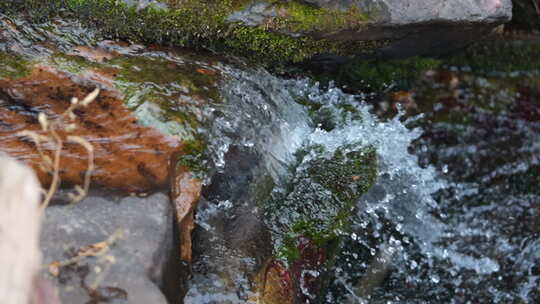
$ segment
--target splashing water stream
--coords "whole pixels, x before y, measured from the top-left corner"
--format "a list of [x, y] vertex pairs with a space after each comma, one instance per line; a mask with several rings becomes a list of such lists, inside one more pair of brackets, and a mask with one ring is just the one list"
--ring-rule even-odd
[[[329, 152], [353, 144], [375, 147], [379, 160], [377, 184], [359, 200], [351, 231], [342, 231], [344, 239], [338, 260], [331, 269], [333, 281], [324, 301], [331, 303], [388, 303], [392, 302], [423, 303], [435, 301], [461, 303], [473, 298], [485, 302], [506, 300], [526, 303], [536, 295], [537, 275], [524, 275], [520, 284], [512, 288], [501, 287], [501, 279], [509, 274], [501, 273], [501, 255], [515, 254], [517, 248], [501, 234], [489, 229], [491, 218], [470, 220], [485, 209], [494, 209], [500, 201], [516, 199], [508, 196], [473, 210], [469, 213], [451, 213], [446, 210], [465, 201], [465, 197], [474, 196], [479, 190], [470, 184], [461, 183], [447, 177], [448, 164], [437, 164], [441, 171], [410, 153], [412, 142], [418, 143], [423, 129], [406, 127], [417, 123], [422, 117], [404, 119], [403, 113], [384, 121], [372, 114], [369, 106], [361, 100], [361, 96], [348, 95], [333, 87], [323, 89], [309, 80], [284, 80], [276, 78], [263, 71], [235, 72], [238, 82], [224, 90], [228, 101], [221, 117], [213, 126], [215, 140], [213, 146], [215, 163], [227, 173], [227, 162], [238, 161], [234, 157], [227, 159], [226, 154], [237, 144], [259, 156], [265, 168], [262, 172], [268, 172], [277, 188], [285, 186], [289, 177], [287, 168], [293, 164], [295, 151], [306, 145], [323, 145]], [[217, 209], [226, 205], [233, 209], [236, 202], [229, 197], [212, 209], [211, 199], [203, 204], [198, 216], [199, 225], [211, 230], [212, 222], [209, 218], [223, 216]], [[516, 258], [525, 261], [530, 273], [538, 259], [538, 237], [522, 239], [524, 249]], [[317, 113], [323, 113], [332, 120], [332, 128], [326, 128], [318, 120], [317, 115], [308, 115], [310, 104], [323, 105]], [[424, 152], [457, 154], [466, 153], [458, 147], [453, 151], [434, 151], [424, 145]], [[532, 144], [539, 132], [522, 127], [519, 132], [527, 132]], [[187, 299], [198, 299], [205, 291], [191, 289]], [[527, 170], [530, 166], [519, 159], [516, 170]], [[442, 198], [441, 193], [456, 191], [451, 199]], [[222, 294], [212, 299], [219, 302], [225, 299]], [[239, 286], [247, 282], [247, 277], [238, 281]], [[225, 180], [228, 184], [235, 176], [229, 175]], [[235, 296], [235, 302], [246, 301], [241, 297]], [[482, 297], [475, 294], [482, 285]], [[523, 144], [522, 149], [538, 149]], [[220, 255], [227, 254], [226, 245]], [[296, 103], [302, 99], [303, 108]], [[499, 171], [508, 173], [502, 166]]]
[[[264, 221], [264, 209], [259, 203], [275, 192], [283, 191], [302, 168], [298, 163], [297, 152], [309, 146], [322, 146], [329, 154], [341, 149], [374, 147], [379, 161], [376, 184], [357, 201], [351, 229], [337, 231], [342, 237], [336, 261], [328, 267], [330, 287], [321, 302], [334, 303], [540, 303], [540, 214], [538, 189], [540, 161], [540, 126], [538, 120], [516, 117], [507, 113], [479, 112], [471, 114], [474, 124], [447, 122], [428, 124], [422, 116], [408, 118], [402, 113], [386, 121], [377, 117], [361, 96], [349, 95], [334, 87], [322, 88], [308, 79], [290, 80], [278, 78], [261, 69], [218, 63], [208, 66], [174, 52], [146, 50], [139, 48], [118, 47], [118, 53], [129, 49], [130, 59], [126, 67], [120, 59], [111, 63], [120, 71], [136, 68], [144, 73], [165, 74], [155, 66], [174, 62], [172, 70], [184, 72], [201, 66], [222, 76], [220, 92], [223, 102], [211, 102], [198, 114], [201, 125], [189, 130], [189, 134], [198, 133], [207, 138], [208, 169], [203, 196], [196, 214], [197, 227], [195, 231], [193, 277], [189, 283], [185, 303], [244, 303], [253, 296], [252, 277], [246, 274], [255, 272], [272, 254], [271, 237]], [[59, 21], [47, 31], [13, 20], [14, 24], [28, 30], [16, 37], [4, 37], [9, 43], [0, 44], [0, 51], [9, 51], [8, 46], [16, 46], [21, 53], [32, 58], [51, 56], [59, 50], [66, 51], [77, 45], [90, 45], [96, 42], [93, 32]], [[195, 97], [185, 95], [194, 88], [173, 77], [160, 83], [155, 79], [147, 79], [142, 87], [129, 88], [129, 78], [115, 84], [127, 91], [128, 107], [133, 99], [145, 106], [147, 97], [134, 94], [148, 87], [159, 88], [158, 95], [172, 104], [182, 97], [195, 104]], [[147, 112], [153, 109], [136, 104], [133, 108], [142, 122], [155, 123]], [[302, 281], [299, 285], [309, 300], [314, 298]], [[305, 270], [300, 277], [319, 276], [314, 270]], [[190, 102], [178, 111], [194, 110]], [[37, 41], [48, 41], [56, 47], [40, 45]], [[434, 108], [425, 111], [427, 116], [438, 111]], [[62, 57], [57, 57], [57, 65], [62, 67]]]

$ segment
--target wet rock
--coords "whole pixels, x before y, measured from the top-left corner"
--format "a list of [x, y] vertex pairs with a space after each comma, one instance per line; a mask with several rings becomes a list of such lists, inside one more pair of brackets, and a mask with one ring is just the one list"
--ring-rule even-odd
[[[342, 147], [331, 154], [322, 147], [311, 147], [303, 151], [305, 155], [296, 169], [295, 176], [286, 191], [275, 191], [270, 199], [265, 205], [266, 222], [272, 232], [274, 255], [258, 277], [265, 283], [260, 286], [260, 299], [266, 303], [273, 303], [276, 294], [288, 294], [293, 303], [300, 302], [321, 301], [324, 297], [328, 278], [327, 267], [333, 264], [341, 236], [348, 231], [357, 200], [370, 189], [376, 179], [377, 169], [377, 160], [376, 151], [370, 147]], [[280, 279], [281, 283], [275, 286], [268, 285], [268, 281], [280, 281], [267, 275], [273, 275]]]
[[101, 63], [105, 61], [113, 59], [118, 55], [113, 52], [109, 52], [108, 50], [101, 48], [93, 48], [85, 46], [76, 46], [71, 51], [67, 52], [68, 55], [75, 56], [80, 56], [89, 60], [89, 61]]
[[242, 22], [251, 26], [265, 26], [272, 30], [278, 31], [296, 37], [308, 36], [320, 39], [356, 41], [387, 41], [387, 43], [375, 48], [384, 56], [398, 57], [441, 54], [466, 45], [480, 36], [484, 36], [499, 24], [510, 20], [512, 6], [510, 0], [478, 0], [444, 1], [438, 0], [348, 1], [307, 0], [308, 5], [299, 1], [291, 1], [286, 4], [273, 4], [269, 1], [253, 1], [245, 9], [229, 14], [229, 20]]
[[191, 264], [192, 260], [192, 232], [195, 226], [194, 221], [194, 214], [200, 198], [202, 187], [202, 181], [191, 173], [186, 167], [178, 166], [176, 164], [172, 164], [171, 195], [176, 212], [176, 216], [175, 218], [178, 226], [180, 253], [180, 259], [187, 265]]
[[184, 299], [185, 303], [193, 304], [202, 303], [244, 303], [253, 296], [254, 292], [251, 285], [257, 273], [264, 263], [271, 255], [271, 238], [263, 219], [262, 209], [256, 207], [261, 203], [254, 198], [256, 191], [263, 192], [262, 196], [269, 194], [268, 179], [259, 155], [245, 148], [233, 146], [225, 156], [226, 164], [223, 172], [215, 174], [210, 185], [204, 190], [203, 197], [197, 210], [197, 225], [194, 230], [193, 241], [193, 276], [189, 283], [187, 295]]
[[110, 194], [103, 196], [90, 196], [78, 204], [50, 207], [46, 209], [45, 218], [41, 239], [41, 247], [45, 262], [49, 267], [43, 270], [43, 275], [47, 276], [59, 286], [62, 303], [100, 303], [104, 302], [125, 303], [168, 303], [161, 289], [175, 279], [169, 276], [167, 269], [171, 269], [171, 261], [177, 257], [172, 255], [173, 241], [173, 221], [170, 202], [168, 196], [162, 193], [157, 193], [145, 198], [131, 197], [116, 197]]
[[[99, 26], [104, 32], [118, 37], [158, 42], [167, 41], [179, 46], [198, 47], [250, 56], [268, 62], [298, 62], [308, 59], [335, 64], [353, 55], [386, 56], [396, 57], [445, 53], [465, 45], [488, 33], [497, 26], [511, 18], [511, 0], [466, 0], [446, 1], [442, 0], [342, 1], [299, 1], [279, 1], [257, 0], [200, 2], [195, 0], [139, 1], [99, 1], [83, 0], [70, 2], [69, 10], [85, 22]], [[37, 6], [40, 16], [56, 16], [58, 11], [56, 2]], [[35, 4], [32, 0], [25, 0], [16, 5], [0, 7], [0, 12], [29, 8], [28, 2]]]
[[[96, 87], [104, 87], [97, 99], [88, 106], [75, 111], [77, 128], [71, 131], [66, 127], [58, 131], [59, 135], [66, 143], [61, 154], [61, 179], [72, 184], [82, 184], [88, 161], [87, 151], [79, 145], [67, 143], [67, 135], [75, 135], [85, 138], [94, 148], [94, 160], [96, 168], [92, 175], [92, 183], [114, 188], [119, 188], [132, 191], [147, 191], [152, 188], [168, 186], [168, 164], [172, 153], [180, 149], [180, 144], [177, 138], [169, 137], [160, 133], [154, 129], [141, 126], [135, 116], [125, 107], [122, 94], [105, 83], [91, 80], [86, 77], [77, 77], [44, 65], [36, 65], [29, 76], [15, 79], [0, 79], [0, 150], [31, 164], [38, 174], [41, 182], [45, 185], [50, 183], [52, 176], [40, 169], [41, 157], [34, 143], [17, 135], [18, 131], [29, 130], [43, 134], [38, 119], [39, 113], [45, 113], [54, 120], [68, 109], [72, 97], [83, 98]], [[44, 146], [44, 151], [54, 151], [55, 147]]]
[[345, 231], [356, 200], [372, 185], [376, 172], [376, 158], [374, 150], [369, 148], [349, 147], [347, 152], [339, 151], [326, 155], [321, 147], [305, 151], [305, 159], [298, 167], [292, 182], [284, 189], [279, 188], [271, 193], [275, 184], [264, 165], [261, 155], [246, 148], [232, 147], [225, 156], [226, 165], [223, 172], [215, 175], [203, 194], [204, 198], [197, 214], [199, 225], [194, 232], [194, 272], [185, 303], [196, 303], [216, 301], [226, 303], [289, 303], [304, 302], [322, 296], [326, 282], [325, 267], [333, 262], [336, 248], [339, 244], [339, 231]]
[[[184, 159], [183, 163], [193, 170], [204, 167], [199, 159], [203, 148], [190, 148], [203, 146], [203, 137], [199, 133], [202, 122], [208, 114], [206, 108], [209, 104], [221, 102], [220, 87], [223, 74], [217, 58], [198, 55], [190, 52], [102, 39], [90, 30], [81, 32], [79, 25], [67, 26], [62, 19], [38, 25], [39, 31], [27, 31], [33, 25], [27, 20], [0, 16], [0, 51], [0, 70], [0, 115], [2, 119], [0, 126], [0, 149], [31, 164], [39, 175], [42, 184], [47, 185], [51, 182], [50, 172], [39, 170], [41, 159], [35, 145], [31, 141], [15, 135], [21, 130], [33, 131], [43, 135], [38, 119], [39, 113], [44, 113], [54, 121], [60, 121], [59, 117], [69, 106], [72, 97], [82, 98], [96, 87], [102, 88], [100, 94], [88, 107], [77, 109], [74, 121], [76, 128], [70, 132], [59, 130], [59, 135], [63, 140], [68, 135], [80, 136], [93, 145], [96, 169], [92, 173], [92, 184], [111, 188], [142, 192], [169, 186], [169, 161], [174, 164], [184, 153], [193, 154], [190, 161]], [[65, 144], [62, 151], [60, 176], [64, 185], [81, 183], [88, 165], [87, 151], [78, 145]], [[43, 145], [44, 153], [52, 158], [53, 146]], [[73, 36], [79, 39], [65, 38]]]

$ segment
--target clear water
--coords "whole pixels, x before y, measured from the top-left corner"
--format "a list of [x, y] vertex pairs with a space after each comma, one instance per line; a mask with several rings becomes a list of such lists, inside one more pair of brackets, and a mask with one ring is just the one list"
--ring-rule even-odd
[[[186, 303], [244, 303], [253, 296], [251, 276], [272, 253], [264, 233], [262, 210], [256, 201], [274, 188], [284, 187], [290, 178], [290, 168], [296, 161], [294, 153], [304, 145], [321, 144], [330, 151], [352, 144], [376, 147], [379, 158], [378, 183], [358, 202], [352, 230], [342, 232], [343, 241], [337, 262], [328, 270], [333, 279], [325, 300], [329, 303], [540, 303], [540, 191], [540, 124], [538, 120], [516, 115], [520, 110], [501, 112], [483, 110], [472, 113], [468, 124], [446, 121], [430, 123], [431, 115], [444, 105], [436, 103], [421, 116], [407, 118], [402, 114], [387, 120], [378, 118], [360, 96], [348, 95], [333, 87], [321, 88], [310, 80], [286, 80], [275, 77], [263, 70], [217, 63], [215, 68], [225, 75], [220, 91], [225, 102], [209, 104], [201, 117], [201, 128], [196, 131], [211, 138], [208, 150], [211, 167], [197, 217], [194, 272], [188, 287]], [[31, 26], [19, 20], [10, 20], [20, 29], [12, 37], [9, 29], [3, 32], [0, 50], [20, 53], [33, 59], [47, 57], [59, 51], [67, 51], [75, 45], [93, 45], [100, 42], [93, 32], [73, 23], [60, 21], [45, 27]], [[157, 58], [179, 63], [192, 61], [175, 52], [137, 51], [132, 54], [150, 59]], [[309, 107], [298, 104], [299, 99], [304, 104], [321, 103], [324, 122], [309, 114]], [[507, 91], [482, 93], [487, 100], [514, 99]], [[171, 84], [167, 89], [181, 92], [186, 89]], [[461, 92], [470, 97], [473, 92]]]
[[[242, 135], [242, 139], [234, 139], [264, 156], [268, 169], [279, 187], [279, 179], [286, 179], [287, 166], [294, 159], [290, 156], [302, 145], [318, 143], [330, 150], [358, 142], [376, 147], [380, 162], [378, 182], [359, 202], [352, 231], [343, 233], [343, 243], [338, 262], [332, 268], [333, 283], [326, 297], [326, 303], [533, 303], [539, 298], [539, 274], [540, 244], [538, 224], [538, 142], [538, 123], [486, 112], [498, 126], [489, 126], [491, 134], [487, 136], [481, 124], [466, 126], [445, 123], [429, 124], [422, 115], [405, 119], [402, 113], [387, 121], [377, 118], [359, 96], [348, 95], [333, 87], [322, 89], [308, 80], [283, 80], [259, 71], [243, 74], [229, 98], [235, 110], [232, 115], [250, 113], [230, 129], [231, 134]], [[318, 127], [293, 101], [300, 97], [324, 105], [334, 112], [336, 128], [328, 132]], [[430, 133], [442, 130], [458, 133], [456, 143], [436, 142], [426, 135], [425, 130], [412, 125], [426, 127]], [[354, 105], [361, 118], [342, 115], [342, 104]], [[264, 120], [246, 123], [246, 118], [258, 117], [250, 112], [255, 108]], [[209, 227], [205, 212], [200, 212], [198, 224]], [[221, 139], [220, 151], [226, 151], [232, 142]], [[521, 173], [531, 177], [520, 185], [515, 180]], [[485, 164], [488, 159], [502, 156], [502, 162]], [[235, 300], [242, 303], [246, 298], [239, 297]], [[219, 158], [218, 163], [225, 164], [225, 159]], [[219, 294], [214, 300], [225, 300]], [[234, 206], [235, 202], [227, 201], [228, 206]], [[514, 193], [513, 188], [524, 188]]]

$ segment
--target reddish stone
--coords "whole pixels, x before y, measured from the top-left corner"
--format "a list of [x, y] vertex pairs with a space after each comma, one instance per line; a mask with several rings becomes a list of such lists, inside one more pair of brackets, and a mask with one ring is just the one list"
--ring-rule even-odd
[[[69, 134], [81, 136], [94, 146], [96, 168], [92, 177], [92, 184], [131, 191], [143, 192], [168, 186], [168, 166], [171, 155], [180, 150], [181, 145], [179, 139], [159, 133], [157, 130], [139, 125], [136, 118], [124, 105], [122, 95], [111, 87], [109, 82], [98, 82], [99, 77], [71, 76], [49, 67], [37, 65], [29, 76], [12, 80], [0, 79], [0, 150], [29, 164], [35, 169], [43, 185], [48, 185], [51, 181], [51, 176], [39, 169], [40, 159], [35, 146], [30, 140], [22, 138], [15, 133], [24, 130], [31, 130], [41, 132], [37, 117], [40, 112], [46, 113], [48, 117], [56, 118], [68, 108], [72, 97], [83, 98], [98, 86], [103, 88], [96, 100], [87, 107], [76, 110], [78, 128]], [[81, 184], [87, 165], [87, 152], [77, 144], [66, 143], [62, 152], [60, 171], [62, 182], [72, 184]], [[68, 132], [60, 131], [60, 136], [64, 139]], [[46, 147], [47, 152], [52, 158], [51, 147]]]

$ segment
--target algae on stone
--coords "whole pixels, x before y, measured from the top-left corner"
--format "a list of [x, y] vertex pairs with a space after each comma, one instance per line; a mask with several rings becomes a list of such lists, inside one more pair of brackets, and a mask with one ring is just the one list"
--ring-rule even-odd
[[540, 72], [540, 57], [537, 55], [540, 54], [540, 41], [536, 40], [528, 41], [516, 41], [495, 40], [491, 41], [486, 41], [472, 46], [460, 53], [445, 60], [444, 65], [448, 67], [454, 66], [463, 67], [476, 73], [512, 73], [527, 72], [531, 71], [536, 72]]
[[30, 74], [31, 70], [31, 63], [27, 60], [18, 55], [14, 55], [9, 53], [4, 52], [0, 52], [0, 78], [17, 78], [26, 76]]
[[267, 221], [274, 231], [276, 239], [276, 254], [291, 263], [297, 256], [298, 237], [306, 237], [320, 248], [331, 250], [328, 246], [339, 237], [340, 233], [346, 230], [349, 223], [349, 218], [355, 207], [357, 199], [368, 190], [375, 181], [377, 169], [376, 150], [371, 147], [343, 147], [331, 153], [321, 146], [313, 146], [300, 152], [301, 164], [297, 167], [294, 179], [286, 189], [273, 194], [273, 198], [266, 205]]
[[410, 82], [414, 81], [422, 72], [440, 66], [440, 61], [432, 58], [416, 57], [411, 58], [390, 60], [366, 60], [358, 59], [348, 64], [344, 65], [338, 73], [336, 81], [352, 89], [371, 89], [377, 91], [382, 91], [393, 83], [395, 83], [402, 87], [410, 87]]
[[[268, 25], [251, 27], [239, 22], [231, 22], [227, 20], [230, 13], [248, 3], [248, 0], [199, 1], [195, 0], [175, 1], [165, 1], [172, 5], [169, 9], [156, 5], [150, 5], [141, 10], [122, 1], [110, 0], [27, 0], [18, 1], [12, 0], [0, 3], [0, 13], [14, 13], [18, 11], [25, 11], [37, 22], [46, 20], [57, 15], [66, 18], [75, 18], [87, 24], [96, 25], [107, 35], [136, 41], [166, 43], [185, 47], [202, 48], [214, 51], [229, 52], [239, 55], [244, 55], [265, 62], [298, 62], [319, 54], [332, 53], [346, 55], [352, 54], [364, 49], [372, 48], [372, 42], [356, 41], [337, 41], [325, 39], [316, 39], [310, 36], [295, 37], [269, 30]], [[327, 26], [334, 28], [348, 27], [363, 23], [362, 14], [357, 12], [347, 13], [331, 12], [325, 9], [308, 8], [303, 4], [295, 2], [287, 4], [292, 20], [286, 26], [302, 30], [314, 30]]]
[[205, 119], [205, 107], [213, 103], [220, 103], [222, 99], [219, 87], [222, 77], [219, 70], [210, 65], [198, 62], [196, 57], [180, 61], [162, 56], [157, 52], [132, 56], [122, 55], [103, 62], [93, 62], [83, 57], [58, 53], [45, 60], [46, 63], [73, 74], [94, 73], [104, 73], [104, 77], [111, 77], [111, 82], [124, 96], [125, 105], [138, 117], [140, 124], [153, 127], [166, 134], [182, 139], [184, 153], [176, 160], [176, 164], [190, 168], [198, 177], [202, 177], [206, 171], [206, 157], [204, 153], [205, 142], [204, 135], [200, 134], [200, 130]]
[[277, 1], [275, 0], [271, 2], [279, 15], [267, 21], [268, 28], [287, 31], [294, 33], [309, 32], [314, 32], [324, 34], [335, 32], [341, 30], [352, 30], [357, 31], [362, 29], [367, 25], [368, 15], [357, 8], [352, 8], [346, 11], [325, 8], [321, 8], [299, 1]]
[[267, 225], [272, 234], [274, 255], [258, 273], [255, 279], [258, 294], [256, 303], [309, 303], [324, 296], [327, 284], [329, 267], [334, 263], [341, 241], [341, 237], [349, 230], [358, 199], [374, 184], [377, 174], [377, 157], [375, 149], [371, 146], [351, 145], [343, 146], [333, 151], [328, 151], [323, 145], [312, 145], [304, 148], [297, 153], [299, 164], [294, 170], [292, 181], [284, 188], [276, 189], [265, 205], [265, 216]]

